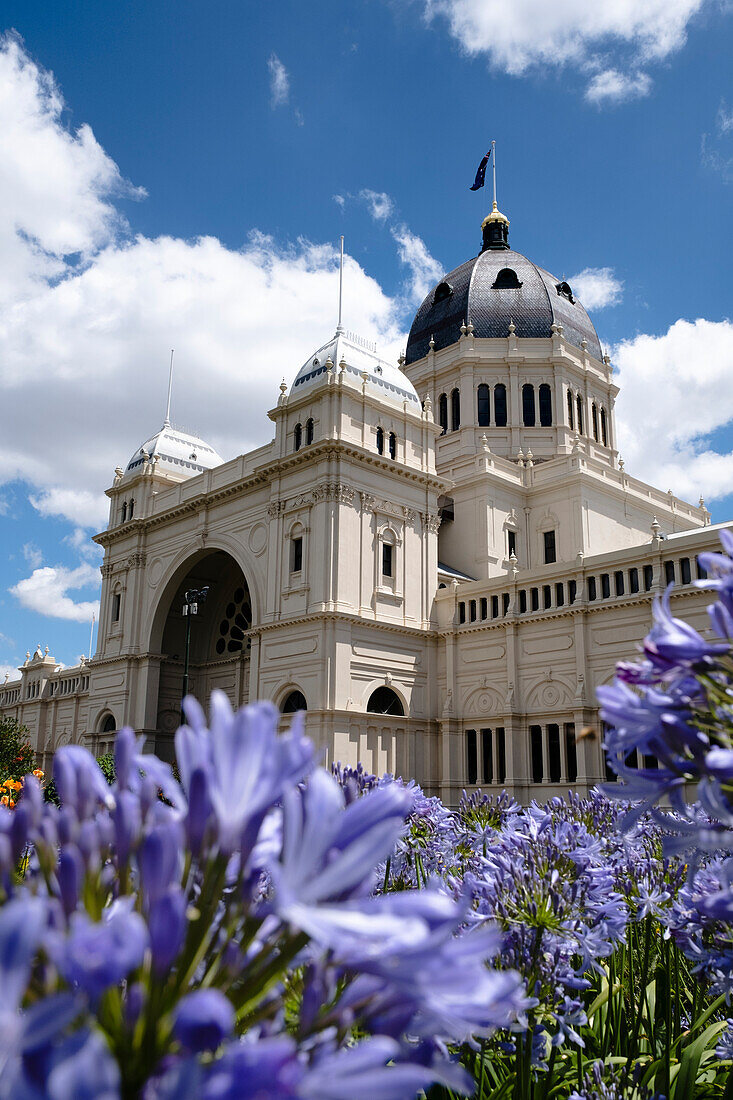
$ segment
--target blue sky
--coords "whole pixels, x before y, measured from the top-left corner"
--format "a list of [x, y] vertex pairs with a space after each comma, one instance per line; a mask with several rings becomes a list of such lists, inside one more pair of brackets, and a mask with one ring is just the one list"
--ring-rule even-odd
[[101, 560], [88, 535], [104, 523], [104, 487], [163, 416], [169, 348], [177, 348], [173, 419], [203, 434], [227, 458], [269, 438], [265, 409], [335, 323], [337, 235], [347, 236], [346, 321], [396, 356], [419, 298], [439, 276], [477, 251], [489, 193], [468, 191], [478, 161], [492, 137], [497, 140], [500, 205], [511, 218], [511, 244], [578, 288], [619, 371], [622, 449], [628, 470], [694, 500], [703, 492], [716, 520], [729, 518], [733, 504], [733, 330], [730, 323], [733, 172], [733, 8], [727, 0], [605, 0], [602, 6], [583, 0], [388, 0], [243, 3], [6, 2], [0, 65], [0, 392], [0, 520], [6, 552], [0, 566], [0, 669], [14, 667], [39, 642], [67, 665], [87, 648]]

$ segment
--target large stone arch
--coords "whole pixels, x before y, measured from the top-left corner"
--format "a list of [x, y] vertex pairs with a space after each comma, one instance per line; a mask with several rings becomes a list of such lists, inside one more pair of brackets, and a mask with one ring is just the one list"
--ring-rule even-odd
[[148, 652], [159, 653], [167, 611], [171, 601], [192, 563], [218, 551], [225, 553], [237, 563], [247, 581], [251, 599], [253, 623], [260, 623], [262, 618], [265, 578], [259, 579], [260, 568], [246, 551], [240, 542], [226, 537], [220, 537], [195, 550], [188, 546], [184, 547], [167, 566], [156, 586], [158, 593], [149, 610], [142, 634]]
[[[221, 542], [183, 551], [171, 563], [157, 586], [158, 592], [148, 614], [144, 634], [151, 657], [147, 701], [147, 728], [155, 730], [156, 753], [164, 758], [172, 758], [174, 734], [180, 720], [180, 707], [186, 661], [187, 629], [190, 625], [188, 648], [189, 691], [205, 706], [213, 689], [222, 689], [236, 708], [249, 701], [251, 629], [260, 619], [261, 597], [254, 579], [255, 572], [238, 545], [225, 545]], [[187, 590], [208, 587], [208, 598], [198, 604], [197, 615], [183, 616], [184, 594]]]

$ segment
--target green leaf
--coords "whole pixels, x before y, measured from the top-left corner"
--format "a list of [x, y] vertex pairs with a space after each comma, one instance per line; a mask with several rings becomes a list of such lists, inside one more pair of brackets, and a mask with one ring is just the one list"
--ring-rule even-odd
[[685, 1100], [693, 1095], [702, 1057], [707, 1048], [719, 1033], [727, 1026], [724, 1020], [711, 1025], [700, 1035], [685, 1047], [679, 1065], [679, 1070], [672, 1093], [673, 1100]]

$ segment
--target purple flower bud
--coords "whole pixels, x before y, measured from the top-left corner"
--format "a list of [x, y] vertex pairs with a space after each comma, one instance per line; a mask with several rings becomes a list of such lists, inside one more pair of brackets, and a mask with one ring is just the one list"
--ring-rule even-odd
[[182, 1000], [177, 1008], [174, 1021], [173, 1034], [185, 1049], [197, 1053], [216, 1050], [233, 1032], [235, 1016], [233, 1007], [223, 993], [216, 989], [197, 989]]
[[148, 940], [147, 930], [143, 918], [117, 903], [107, 911], [105, 920], [95, 924], [84, 914], [77, 912], [72, 915], [69, 938], [53, 941], [51, 950], [58, 968], [67, 982], [80, 988], [95, 1000], [110, 986], [118, 984], [142, 963]]
[[195, 767], [191, 774], [188, 791], [188, 812], [185, 823], [188, 842], [193, 854], [198, 855], [201, 850], [208, 823], [212, 813], [212, 808], [208, 790], [208, 776], [202, 767]]
[[183, 843], [182, 829], [176, 821], [156, 826], [145, 837], [138, 853], [138, 858], [143, 892], [148, 905], [152, 905], [167, 889], [178, 875]]
[[172, 886], [162, 895], [151, 902], [148, 920], [153, 969], [158, 976], [162, 975], [171, 968], [183, 945], [187, 929], [186, 912], [186, 898], [180, 887]]
[[14, 858], [17, 862], [22, 855], [28, 842], [32, 812], [29, 807], [21, 800], [17, 806], [14, 814], [10, 829], [10, 837]]
[[127, 1027], [132, 1031], [135, 1027], [144, 1009], [146, 998], [146, 990], [142, 983], [136, 982], [129, 984], [125, 995], [124, 1006], [124, 1016]]
[[69, 916], [77, 907], [85, 872], [83, 860], [78, 848], [73, 844], [69, 844], [62, 849], [59, 855], [59, 860], [56, 872], [60, 897], [62, 902], [65, 914]]
[[62, 805], [74, 806], [80, 819], [90, 816], [99, 802], [110, 807], [113, 803], [113, 798], [102, 772], [92, 755], [80, 745], [67, 745], [59, 749], [54, 758], [53, 767], [55, 781]]
[[121, 790], [117, 792], [115, 808], [112, 813], [115, 835], [115, 842], [118, 864], [123, 865], [128, 861], [131, 851], [137, 844], [141, 829], [141, 817], [139, 799], [127, 790]]
[[78, 849], [81, 853], [87, 867], [96, 869], [100, 863], [100, 853], [99, 832], [96, 821], [92, 820], [87, 820], [82, 822], [77, 840]]
[[134, 731], [129, 727], [124, 727], [116, 733], [114, 748], [116, 783], [118, 791], [128, 789], [133, 765], [134, 757], [136, 753], [136, 739]]
[[57, 826], [58, 840], [61, 845], [75, 841], [78, 835], [79, 827], [78, 819], [76, 813], [72, 807], [63, 807], [60, 811], [57, 817]]
[[27, 807], [30, 812], [30, 818], [31, 826], [34, 830], [38, 828], [44, 816], [44, 805], [43, 792], [37, 779], [34, 775], [30, 774], [25, 776], [21, 801]]

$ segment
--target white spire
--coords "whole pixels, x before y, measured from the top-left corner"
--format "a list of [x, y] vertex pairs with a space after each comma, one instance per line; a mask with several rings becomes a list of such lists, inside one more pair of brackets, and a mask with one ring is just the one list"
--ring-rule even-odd
[[170, 359], [169, 378], [167, 400], [166, 414], [164, 423], [164, 427], [170, 427], [170, 414], [172, 389], [173, 371], [174, 350], [171, 349]]

